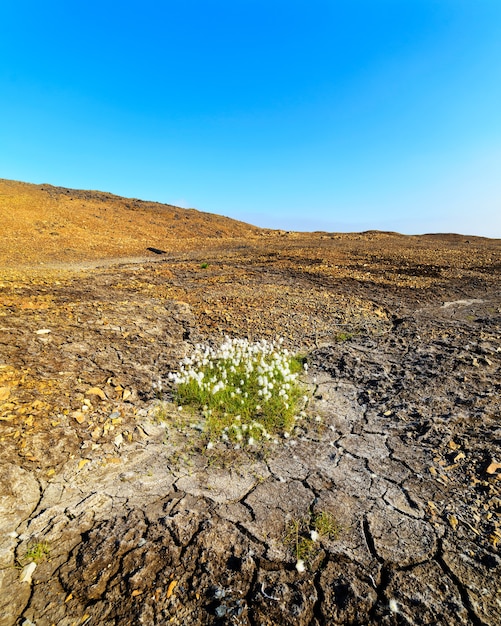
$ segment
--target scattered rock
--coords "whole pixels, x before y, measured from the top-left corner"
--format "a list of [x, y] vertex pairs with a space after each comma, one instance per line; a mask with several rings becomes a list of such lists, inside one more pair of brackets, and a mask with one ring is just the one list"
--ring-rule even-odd
[[[500, 481], [497, 457], [501, 328], [497, 245], [473, 240], [463, 252], [462, 243], [374, 234], [316, 237], [289, 234], [282, 244], [270, 233], [261, 244], [245, 242], [231, 250], [221, 247], [148, 263], [97, 268], [76, 274], [41, 272], [2, 282], [0, 360], [0, 399], [2, 459], [0, 478], [0, 604], [1, 626], [23, 623], [128, 623], [308, 625], [359, 623], [404, 623], [499, 624]], [[199, 431], [183, 427], [189, 411], [170, 411], [171, 391], [165, 379], [198, 340], [216, 341], [225, 334], [261, 339], [283, 335], [288, 349], [309, 354], [303, 383], [314, 392], [307, 408], [313, 419], [302, 421], [292, 437], [264, 450], [234, 451], [216, 443], [210, 450]], [[315, 550], [298, 556], [296, 544], [285, 537], [295, 519], [309, 525], [321, 511], [333, 515], [339, 528], [335, 537], [315, 537]], [[39, 563], [33, 585], [22, 583], [16, 565], [35, 541], [48, 541], [51, 558]]]

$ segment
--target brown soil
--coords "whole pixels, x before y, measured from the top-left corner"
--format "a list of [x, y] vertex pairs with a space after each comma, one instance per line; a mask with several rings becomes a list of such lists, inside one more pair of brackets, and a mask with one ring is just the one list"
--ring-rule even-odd
[[[218, 216], [102, 194], [0, 181], [0, 216], [3, 223], [0, 289], [0, 624], [162, 624], [321, 625], [334, 624], [500, 624], [501, 471], [499, 409], [501, 350], [501, 241], [455, 235], [402, 236], [395, 233], [330, 234], [265, 231]], [[288, 347], [307, 356], [309, 369], [304, 381], [311, 392], [307, 422], [279, 445], [243, 453], [218, 446], [208, 452], [202, 434], [169, 404], [171, 393], [166, 376], [197, 341], [218, 341], [226, 335], [257, 339], [283, 336]], [[305, 573], [296, 572], [294, 554], [285, 540], [288, 522], [322, 511], [332, 513], [342, 529], [337, 539], [324, 539]], [[21, 582], [22, 566], [39, 559], [30, 582]], [[152, 386], [160, 377], [166, 387], [160, 402]], [[38, 559], [28, 550], [45, 545], [50, 553]]]

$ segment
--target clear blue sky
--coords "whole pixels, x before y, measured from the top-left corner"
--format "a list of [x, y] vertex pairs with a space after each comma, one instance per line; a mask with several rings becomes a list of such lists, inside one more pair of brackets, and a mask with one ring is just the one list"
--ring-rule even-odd
[[369, 229], [396, 230], [404, 233], [455, 232], [501, 237], [501, 0], [113, 0], [32, 1], [1, 0], [0, 17], [0, 177], [76, 188], [95, 189], [217, 213], [264, 226], [296, 230], [356, 231]]

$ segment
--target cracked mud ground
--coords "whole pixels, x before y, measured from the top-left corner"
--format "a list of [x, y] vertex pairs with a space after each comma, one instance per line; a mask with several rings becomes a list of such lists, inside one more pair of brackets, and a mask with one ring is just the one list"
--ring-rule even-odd
[[[226, 242], [139, 262], [96, 267], [4, 271], [0, 286], [0, 625], [145, 624], [324, 625], [337, 624], [501, 624], [501, 570], [500, 427], [501, 347], [500, 241], [451, 236], [406, 237], [381, 233], [346, 235], [268, 233], [260, 238]], [[168, 385], [160, 403], [151, 384], [166, 376], [197, 341], [218, 341], [225, 335], [256, 339], [283, 336], [288, 347], [305, 355], [310, 368], [304, 382], [311, 394], [307, 417], [292, 437], [266, 449], [243, 452], [218, 446], [207, 451], [202, 435], [171, 404]], [[288, 523], [322, 511], [332, 513], [341, 528], [337, 538], [323, 539], [304, 573], [296, 571], [294, 552], [285, 540]], [[46, 546], [29, 581], [21, 581], [22, 569], [40, 546]]]

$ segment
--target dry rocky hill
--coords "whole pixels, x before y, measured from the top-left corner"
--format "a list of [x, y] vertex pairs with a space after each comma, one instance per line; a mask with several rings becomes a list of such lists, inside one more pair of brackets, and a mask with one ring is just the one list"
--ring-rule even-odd
[[[2, 235], [0, 266], [0, 626], [171, 624], [265, 626], [468, 624], [501, 625], [501, 427], [499, 421], [501, 382], [501, 241], [457, 235], [402, 236], [396, 233], [292, 233], [262, 230], [222, 217], [98, 193], [0, 180]], [[306, 419], [278, 443], [237, 450], [223, 441], [208, 447], [200, 416], [176, 409], [168, 376], [198, 342], [217, 344], [226, 335], [254, 340], [283, 336], [285, 346], [305, 359], [309, 368], [301, 375], [308, 402]], [[291, 527], [306, 542], [310, 524], [324, 513], [335, 519], [337, 532], [320, 536], [300, 572]]]
[[74, 262], [107, 258], [145, 255], [149, 247], [163, 249], [168, 241], [169, 252], [193, 247], [192, 240], [199, 240], [255, 236], [258, 231], [255, 227], [227, 218], [198, 211], [153, 202], [124, 198], [103, 192], [74, 190], [45, 184], [37, 185], [0, 179], [0, 218], [2, 225], [2, 246], [0, 252], [0, 266], [35, 263]]

